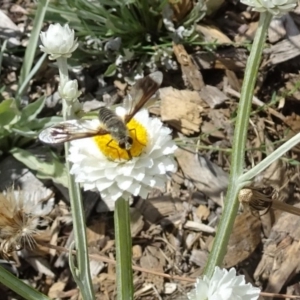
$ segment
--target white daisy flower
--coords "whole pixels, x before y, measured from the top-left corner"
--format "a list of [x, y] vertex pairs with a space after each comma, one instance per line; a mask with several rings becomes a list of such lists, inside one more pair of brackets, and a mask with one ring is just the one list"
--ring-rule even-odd
[[253, 287], [250, 283], [246, 284], [245, 279], [243, 275], [236, 275], [236, 271], [233, 267], [228, 271], [225, 269], [221, 269], [217, 266], [211, 279], [206, 276], [203, 277], [203, 279], [197, 278], [197, 281], [195, 285], [195, 289], [193, 290], [187, 295], [189, 300], [254, 300], [258, 299], [260, 293], [260, 289], [256, 287]]
[[50, 55], [48, 59], [54, 60], [61, 57], [69, 58], [78, 46], [77, 40], [75, 37], [74, 31], [69, 28], [68, 24], [65, 24], [63, 28], [60, 24], [56, 23], [57, 24], [51, 24], [46, 32], [41, 32], [40, 37], [43, 45], [40, 46], [40, 49], [44, 52]]
[[260, 12], [265, 12], [267, 11], [274, 15], [279, 15], [287, 13], [289, 11], [293, 10], [296, 6], [298, 2], [297, 0], [241, 0], [241, 4], [242, 3], [249, 6], [253, 8], [253, 10]]
[[[170, 136], [171, 130], [163, 125], [159, 119], [155, 118], [150, 118], [147, 110], [143, 109], [136, 114], [127, 125], [128, 130], [133, 142], [130, 152], [132, 158], [130, 159], [127, 151], [119, 147], [118, 143], [108, 134], [72, 141], [68, 158], [73, 164], [70, 172], [75, 175], [75, 180], [83, 185], [85, 190], [90, 190], [97, 189], [101, 194], [103, 200], [116, 200], [121, 197], [129, 199], [131, 195], [145, 197], [153, 187], [163, 187], [167, 179], [166, 173], [176, 171], [177, 167], [176, 163], [172, 156], [177, 147]], [[97, 128], [100, 124], [97, 119], [88, 121], [88, 127], [93, 128]], [[116, 114], [123, 117], [126, 113], [125, 108], [119, 107], [116, 110]]]

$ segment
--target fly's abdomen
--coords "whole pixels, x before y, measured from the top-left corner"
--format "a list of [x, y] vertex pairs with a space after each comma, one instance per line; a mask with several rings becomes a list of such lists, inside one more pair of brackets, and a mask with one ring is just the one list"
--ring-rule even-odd
[[103, 124], [107, 124], [108, 121], [113, 118], [117, 117], [115, 113], [111, 110], [105, 107], [100, 107], [99, 114], [99, 118], [100, 122], [105, 123]]
[[105, 107], [101, 107], [99, 111], [99, 118], [100, 122], [102, 122], [106, 128], [106, 130], [110, 132], [112, 136], [116, 138], [126, 136], [127, 130], [126, 126], [121, 118], [117, 115], [111, 110]]

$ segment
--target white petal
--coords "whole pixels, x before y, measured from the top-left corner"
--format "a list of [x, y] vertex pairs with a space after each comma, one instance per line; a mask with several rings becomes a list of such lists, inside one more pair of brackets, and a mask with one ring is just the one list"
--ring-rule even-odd
[[145, 199], [147, 196], [150, 190], [150, 189], [144, 186], [141, 186], [139, 193], [140, 196]]
[[111, 181], [98, 180], [96, 183], [96, 186], [99, 191], [102, 191], [112, 186], [113, 184], [113, 182]]
[[131, 193], [132, 195], [136, 196], [140, 194], [141, 186], [142, 188], [141, 184], [135, 181], [136, 182], [134, 182], [128, 187], [127, 192]]
[[118, 187], [122, 190], [127, 190], [132, 186], [133, 178], [130, 178], [122, 177], [121, 176], [117, 178], [117, 183]]

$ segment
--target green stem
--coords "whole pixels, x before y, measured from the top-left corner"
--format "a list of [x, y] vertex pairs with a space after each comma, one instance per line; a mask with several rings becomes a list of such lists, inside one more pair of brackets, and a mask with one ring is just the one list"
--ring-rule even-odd
[[133, 299], [133, 295], [134, 291], [133, 286], [132, 258], [132, 244], [131, 240], [130, 219], [129, 202], [121, 198], [116, 201], [115, 206], [114, 217], [115, 235], [117, 270], [117, 300], [129, 300]]
[[[57, 57], [58, 70], [59, 68], [60, 84], [62, 86], [66, 85], [65, 84], [69, 79], [68, 70], [67, 59], [63, 57], [59, 57], [58, 59]], [[66, 102], [65, 100], [64, 102]]]
[[[66, 162], [68, 178], [68, 183], [72, 216], [73, 220], [73, 227], [75, 239], [75, 244], [77, 252], [77, 269], [71, 269], [72, 273], [77, 284], [81, 292], [83, 299], [87, 300], [91, 300], [95, 299], [90, 271], [90, 266], [88, 254], [85, 217], [80, 186], [75, 181], [74, 176], [70, 174], [71, 164], [68, 160]], [[65, 143], [65, 153], [69, 153], [69, 143]]]
[[[79, 184], [75, 182], [74, 176], [70, 174], [71, 164], [67, 159], [66, 163], [68, 178], [68, 184], [70, 199], [71, 209], [73, 220], [73, 227], [75, 239], [75, 245], [77, 252], [77, 269], [74, 264], [70, 264], [70, 268], [75, 281], [80, 289], [83, 299], [87, 300], [91, 300], [95, 299], [90, 272], [90, 267], [88, 253], [86, 230], [86, 225], [81, 190]], [[57, 61], [59, 67], [60, 79], [60, 84], [63, 86], [69, 79], [67, 61], [65, 58], [58, 58]], [[63, 99], [63, 114], [64, 120], [70, 119], [72, 115], [72, 108], [68, 102]], [[65, 142], [65, 149], [66, 157], [68, 156], [70, 144]], [[71, 256], [69, 260], [73, 258]]]
[[237, 198], [238, 193], [242, 185], [239, 180], [239, 179], [243, 172], [245, 153], [245, 148], [247, 137], [248, 125], [251, 109], [251, 104], [254, 92], [254, 88], [256, 81], [258, 71], [266, 35], [272, 16], [269, 12], [260, 14], [259, 26], [258, 27], [247, 63], [238, 110], [235, 128], [231, 164], [231, 169], [228, 190], [226, 196], [223, 214], [219, 224], [213, 247], [204, 273], [211, 278], [216, 266], [220, 266], [227, 251], [227, 247], [231, 232], [233, 227], [239, 204]]

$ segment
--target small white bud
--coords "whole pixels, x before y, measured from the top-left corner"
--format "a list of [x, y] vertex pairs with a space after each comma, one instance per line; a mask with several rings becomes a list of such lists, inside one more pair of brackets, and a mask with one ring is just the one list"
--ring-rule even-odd
[[69, 102], [74, 102], [80, 96], [81, 92], [79, 91], [78, 90], [78, 85], [77, 80], [68, 80], [64, 85], [64, 86], [59, 85], [59, 86], [58, 90], [61, 97], [63, 99]]

